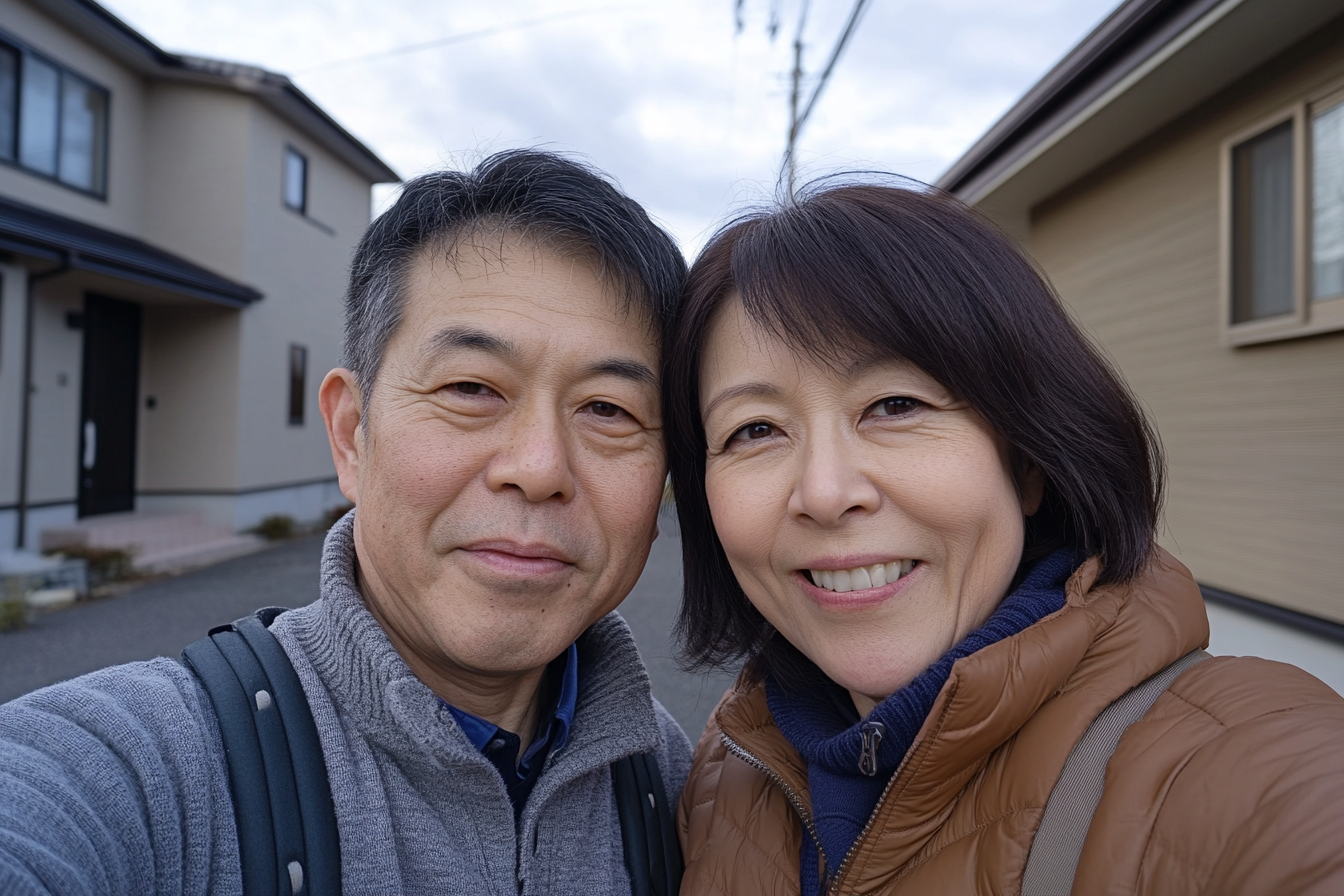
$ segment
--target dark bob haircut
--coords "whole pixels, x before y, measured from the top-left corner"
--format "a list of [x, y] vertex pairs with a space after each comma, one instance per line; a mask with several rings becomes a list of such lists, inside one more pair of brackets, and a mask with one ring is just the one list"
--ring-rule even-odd
[[451, 249], [455, 241], [483, 232], [518, 235], [562, 253], [592, 256], [605, 276], [613, 277], [628, 305], [641, 309], [661, 336], [686, 277], [686, 263], [674, 240], [651, 220], [642, 207], [627, 196], [598, 171], [574, 159], [539, 150], [510, 150], [489, 156], [470, 171], [444, 170], [408, 180], [396, 202], [373, 222], [361, 240], [352, 261], [347, 293], [344, 349], [346, 366], [353, 370], [366, 404], [388, 343], [402, 320], [407, 273], [421, 253], [432, 248]]
[[1018, 483], [1034, 467], [1046, 483], [1041, 508], [1027, 523], [1020, 577], [1028, 563], [1063, 545], [1102, 559], [1099, 584], [1127, 582], [1150, 558], [1162, 495], [1162, 458], [1155, 435], [1124, 384], [1072, 322], [1041, 274], [1005, 234], [955, 198], [929, 188], [828, 182], [813, 185], [780, 208], [744, 215], [716, 233], [694, 264], [669, 334], [664, 369], [663, 400], [672, 478], [683, 538], [684, 594], [678, 625], [684, 660], [691, 667], [722, 666], [746, 658], [748, 676], [797, 680], [800, 656], [753, 607], [737, 583], [714, 529], [705, 490], [706, 440], [698, 401], [702, 352], [716, 310], [736, 295], [750, 319], [801, 354], [829, 364], [899, 359], [916, 365], [977, 411], [1007, 444], [1011, 470]]

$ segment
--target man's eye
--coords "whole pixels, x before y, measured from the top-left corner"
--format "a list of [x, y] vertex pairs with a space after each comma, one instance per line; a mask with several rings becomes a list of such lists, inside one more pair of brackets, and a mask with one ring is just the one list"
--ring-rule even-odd
[[462, 395], [477, 396], [494, 394], [490, 388], [480, 383], [474, 382], [458, 382], [450, 384], [447, 388], [451, 391]]
[[769, 437], [777, 432], [776, 428], [771, 424], [758, 421], [746, 425], [735, 431], [729, 438], [729, 442], [756, 440]]
[[918, 400], [903, 396], [894, 396], [880, 400], [870, 407], [867, 413], [870, 416], [900, 416], [909, 413], [917, 408], [920, 404]]
[[612, 403], [599, 401], [600, 402], [593, 402], [589, 407], [596, 416], [607, 418], [614, 418], [623, 414], [624, 410], [620, 407]]

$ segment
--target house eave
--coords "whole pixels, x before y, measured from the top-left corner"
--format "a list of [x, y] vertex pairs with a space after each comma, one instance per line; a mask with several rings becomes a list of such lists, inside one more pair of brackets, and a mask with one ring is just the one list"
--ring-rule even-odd
[[1024, 220], [1033, 206], [1208, 99], [1340, 15], [1337, 0], [1188, 0], [1178, 3], [1130, 0], [1109, 17], [1020, 101], [938, 180], [937, 184], [1010, 225]]
[[228, 279], [181, 257], [139, 240], [0, 196], [0, 248], [16, 255], [66, 263], [71, 270], [88, 272], [161, 290], [171, 294], [235, 308], [243, 308], [263, 298], [263, 294], [251, 286]]
[[167, 52], [161, 49], [93, 0], [45, 0], [42, 6], [47, 13], [146, 78], [207, 84], [232, 89], [255, 96], [266, 106], [373, 183], [398, 182], [400, 177], [369, 148], [343, 128], [284, 75], [252, 66]]

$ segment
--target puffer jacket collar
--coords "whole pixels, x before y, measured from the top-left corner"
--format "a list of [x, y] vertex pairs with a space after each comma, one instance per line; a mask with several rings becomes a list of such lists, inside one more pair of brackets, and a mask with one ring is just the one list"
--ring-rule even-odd
[[[1095, 557], [1082, 565], [1066, 583], [1067, 606], [1022, 632], [958, 661], [924, 724], [865, 829], [839, 872], [837, 892], [849, 892], [849, 869], [884, 869], [878, 877], [889, 881], [904, 866], [938, 845], [933, 842], [968, 780], [980, 770], [991, 752], [1028, 727], [1052, 731], [1052, 737], [1027, 739], [1052, 754], [1040, 758], [1061, 768], [1071, 747], [1102, 708], [1185, 653], [1208, 644], [1208, 626], [1201, 595], [1186, 569], [1160, 548], [1144, 574], [1128, 585], [1093, 588], [1100, 566]], [[800, 756], [774, 726], [761, 685], [731, 692], [714, 715], [728, 749], [765, 771], [781, 786], [807, 826], [811, 821], [806, 768]]]

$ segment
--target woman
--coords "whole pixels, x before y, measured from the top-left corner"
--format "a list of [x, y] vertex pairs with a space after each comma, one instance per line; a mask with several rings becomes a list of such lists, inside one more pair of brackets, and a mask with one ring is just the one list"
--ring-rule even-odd
[[[824, 188], [778, 210], [741, 218], [714, 237], [695, 265], [670, 340], [664, 389], [673, 481], [681, 519], [686, 588], [680, 623], [687, 657], [707, 666], [746, 660], [742, 674], [711, 717], [679, 808], [688, 894], [814, 893], [1249, 893], [1344, 892], [1344, 699], [1299, 669], [1255, 659], [1207, 658], [1208, 625], [1199, 589], [1186, 569], [1153, 543], [1162, 490], [1158, 442], [1125, 387], [1074, 327], [1037, 271], [1000, 232], [953, 199], [926, 189], [842, 184]], [[1085, 761], [1112, 722], [1099, 722], [1074, 761], [1069, 755], [1102, 710], [1148, 680], [1104, 718], [1128, 711], [1141, 716], [1087, 773]], [[1075, 795], [1074, 777], [1102, 795], [1095, 807]], [[1051, 797], [1067, 760], [1083, 769]], [[1046, 805], [1063, 821], [1041, 828]]]

